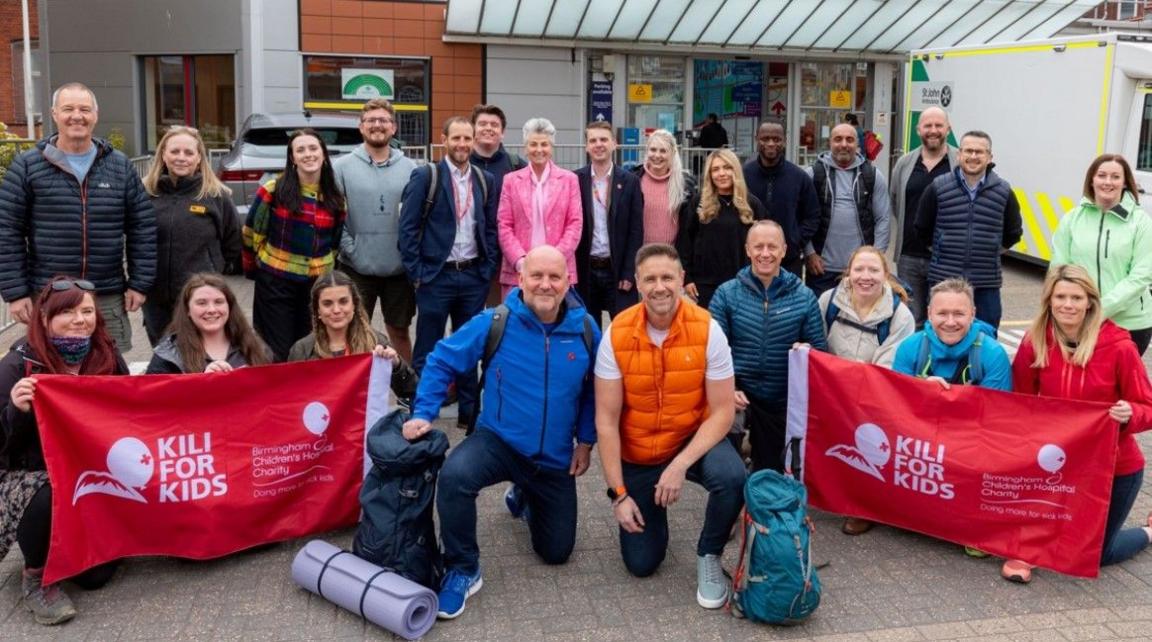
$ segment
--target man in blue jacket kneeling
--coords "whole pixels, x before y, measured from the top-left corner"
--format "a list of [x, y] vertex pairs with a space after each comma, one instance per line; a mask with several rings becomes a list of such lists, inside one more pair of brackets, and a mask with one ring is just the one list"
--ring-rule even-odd
[[[483, 586], [476, 533], [476, 498], [482, 489], [509, 480], [522, 491], [530, 512], [528, 521], [533, 548], [546, 564], [564, 564], [573, 550], [577, 520], [576, 477], [586, 472], [596, 437], [592, 381], [589, 375], [600, 334], [597, 324], [586, 322], [587, 312], [577, 297], [568, 296], [569, 284], [565, 257], [552, 246], [539, 246], [527, 254], [519, 279], [519, 287], [512, 290], [506, 300], [508, 315], [502, 338], [488, 362], [476, 431], [451, 451], [439, 475], [437, 501], [446, 574], [439, 595], [439, 618], [452, 620], [463, 612], [466, 600]], [[483, 358], [496, 309], [488, 309], [472, 319], [453, 334], [439, 342], [428, 357], [416, 395], [412, 419], [404, 424], [404, 437], [415, 441], [431, 429], [451, 381], [461, 374], [474, 371]], [[592, 336], [591, 346], [585, 342], [586, 327]]]

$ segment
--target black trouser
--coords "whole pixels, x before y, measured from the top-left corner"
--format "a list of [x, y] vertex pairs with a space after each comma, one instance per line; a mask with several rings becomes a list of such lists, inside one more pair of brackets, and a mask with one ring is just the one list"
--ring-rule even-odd
[[1152, 328], [1144, 328], [1146, 329], [1132, 330], [1129, 331], [1132, 339], [1136, 346], [1140, 355], [1143, 356], [1147, 349], [1152, 338]]
[[[51, 512], [52, 494], [50, 484], [44, 484], [30, 500], [23, 513], [17, 528], [17, 540], [25, 559], [25, 567], [31, 569], [43, 568], [47, 560], [49, 550], [51, 530]], [[119, 565], [119, 561], [113, 561], [92, 568], [71, 578], [70, 581], [86, 590], [92, 590], [100, 588], [110, 580]]]
[[581, 284], [586, 295], [585, 304], [588, 314], [602, 327], [602, 312], [608, 312], [610, 319], [615, 317], [618, 312], [629, 307], [637, 302], [636, 292], [635, 288], [626, 292], [619, 289], [619, 281], [614, 278], [610, 267], [598, 267], [594, 266], [588, 271], [588, 284]]
[[784, 469], [784, 455], [786, 442], [787, 402], [765, 402], [748, 395], [749, 403], [745, 412], [745, 426], [750, 440], [752, 467], [753, 471], [771, 469], [782, 473]]
[[285, 361], [293, 344], [311, 333], [310, 292], [313, 280], [295, 281], [279, 277], [259, 268], [256, 273], [253, 301], [253, 327], [272, 351], [276, 362]]
[[154, 348], [163, 337], [164, 331], [172, 320], [174, 302], [158, 298], [148, 297], [142, 307], [143, 322], [150, 345]]

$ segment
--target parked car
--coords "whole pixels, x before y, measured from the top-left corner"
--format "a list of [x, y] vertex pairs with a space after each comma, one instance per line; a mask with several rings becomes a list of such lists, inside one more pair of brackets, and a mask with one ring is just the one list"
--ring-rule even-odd
[[324, 141], [332, 157], [347, 153], [362, 142], [358, 116], [331, 114], [314, 115], [306, 111], [274, 114], [252, 114], [245, 120], [232, 147], [220, 160], [217, 171], [221, 180], [232, 189], [233, 199], [241, 215], [245, 215], [259, 186], [282, 171], [285, 164], [287, 143], [293, 131], [304, 128], [315, 129]]

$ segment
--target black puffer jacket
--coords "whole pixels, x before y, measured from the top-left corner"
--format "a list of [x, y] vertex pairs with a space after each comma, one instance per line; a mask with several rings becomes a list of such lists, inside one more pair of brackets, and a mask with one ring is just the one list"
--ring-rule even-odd
[[157, 194], [151, 198], [157, 222], [157, 269], [154, 287], [148, 295], [151, 301], [169, 303], [177, 301], [184, 285], [192, 274], [199, 272], [239, 274], [241, 253], [240, 219], [230, 196], [226, 193], [216, 197], [196, 198], [203, 184], [201, 175], [175, 179], [164, 173], [156, 184]]
[[[129, 288], [146, 294], [153, 286], [156, 269], [156, 224], [152, 206], [138, 175], [128, 158], [101, 139], [94, 139], [97, 155], [83, 183], [73, 173], [63, 152], [55, 147], [55, 137], [43, 140], [15, 159], [0, 184], [0, 295], [8, 302], [31, 295], [58, 273], [92, 280], [99, 293], [119, 293]], [[127, 253], [127, 279], [124, 272], [125, 249]]]

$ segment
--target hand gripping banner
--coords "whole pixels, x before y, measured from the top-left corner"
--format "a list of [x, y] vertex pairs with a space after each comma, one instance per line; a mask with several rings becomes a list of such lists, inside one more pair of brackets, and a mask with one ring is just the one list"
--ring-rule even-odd
[[1117, 447], [1117, 423], [1108, 417], [1109, 404], [1037, 397], [956, 385], [946, 392], [937, 383], [919, 380], [874, 366], [849, 361], [803, 348], [790, 353], [789, 436], [803, 437], [803, 476], [812, 506], [839, 514], [860, 517], [935, 537], [1075, 576], [1097, 577]]
[[240, 369], [225, 373], [142, 376], [39, 376], [34, 404], [53, 492], [51, 547], [45, 574], [46, 583], [69, 577], [96, 565], [126, 556], [161, 555], [197, 559], [215, 558], [258, 545], [354, 525], [359, 513], [358, 495], [364, 471], [365, 424], [379, 416], [387, 401], [390, 364], [386, 360], [360, 356]]

